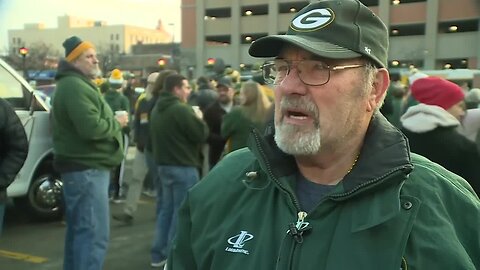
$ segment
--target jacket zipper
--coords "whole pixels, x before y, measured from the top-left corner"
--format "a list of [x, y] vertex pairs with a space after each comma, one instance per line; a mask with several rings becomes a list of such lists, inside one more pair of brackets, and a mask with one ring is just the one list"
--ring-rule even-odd
[[[295, 207], [297, 212], [297, 219], [296, 223], [290, 223], [288, 226], [287, 235], [291, 235], [295, 241], [292, 246], [290, 251], [288, 265], [288, 269], [293, 269], [293, 263], [294, 253], [297, 246], [303, 242], [303, 232], [310, 229], [309, 223], [304, 220], [308, 214], [304, 211], [301, 210], [299, 203], [293, 195], [280, 183], [271, 170], [271, 166], [268, 160], [264, 151], [259, 142], [259, 138], [257, 132], [253, 131], [257, 148], [262, 156], [264, 162], [266, 163], [267, 173], [272, 180], [277, 184], [277, 186], [289, 196]], [[281, 252], [281, 250], [278, 251]]]
[[282, 185], [274, 175], [271, 169], [271, 166], [259, 142], [260, 140], [256, 131], [255, 130], [251, 133], [253, 133], [257, 147], [257, 148], [262, 156], [263, 159], [266, 164], [267, 170], [267, 172], [270, 177], [280, 188], [283, 191], [289, 196], [293, 203], [296, 209], [297, 213], [302, 212], [300, 208], [300, 204], [299, 203], [293, 195]]

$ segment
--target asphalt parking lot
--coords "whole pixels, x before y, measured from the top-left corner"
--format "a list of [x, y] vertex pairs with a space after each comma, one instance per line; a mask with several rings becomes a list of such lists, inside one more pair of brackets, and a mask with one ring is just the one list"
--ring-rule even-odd
[[[41, 270], [57, 270], [62, 269], [65, 226], [61, 221], [43, 222], [34, 221], [24, 213], [19, 212], [18, 208], [9, 206], [6, 213], [4, 230], [0, 238], [0, 270], [24, 270], [28, 269]], [[111, 219], [111, 233], [109, 247], [105, 263], [104, 270], [133, 270], [150, 269], [150, 248], [154, 233], [155, 219], [155, 198], [142, 196], [134, 223], [130, 226], [121, 224]], [[131, 173], [130, 163], [132, 158], [132, 151], [128, 153], [125, 177], [130, 177]], [[111, 213], [121, 212], [123, 204], [111, 204]]]

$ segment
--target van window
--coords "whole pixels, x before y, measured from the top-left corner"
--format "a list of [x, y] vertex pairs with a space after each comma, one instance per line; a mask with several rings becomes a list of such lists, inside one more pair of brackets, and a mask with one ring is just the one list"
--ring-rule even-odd
[[26, 89], [23, 86], [17, 79], [2, 66], [0, 66], [0, 97], [6, 100], [16, 109], [23, 109], [27, 110], [28, 109], [31, 96], [30, 92]]

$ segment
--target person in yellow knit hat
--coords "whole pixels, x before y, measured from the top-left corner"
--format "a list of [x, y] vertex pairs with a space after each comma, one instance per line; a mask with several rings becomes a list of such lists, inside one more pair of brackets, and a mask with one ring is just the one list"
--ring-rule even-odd
[[54, 168], [60, 173], [63, 184], [63, 194], [67, 227], [65, 235], [64, 262], [64, 269], [102, 269], [107, 250], [109, 235], [109, 215], [108, 188], [110, 180], [110, 171], [121, 163], [124, 154], [123, 149], [121, 129], [128, 124], [128, 118], [124, 116], [115, 116], [103, 98], [93, 80], [100, 73], [96, 51], [91, 43], [87, 41], [82, 41], [79, 37], [73, 36], [64, 40], [65, 58], [60, 61], [55, 79], [56, 83], [55, 97], [53, 100], [51, 116], [54, 154]]
[[[108, 79], [108, 90], [104, 94], [105, 100], [115, 114], [121, 113], [128, 115], [129, 123], [131, 118], [130, 113], [130, 103], [127, 97], [123, 93], [123, 87], [124, 81], [123, 72], [119, 69], [113, 69]], [[125, 160], [123, 160], [122, 163], [113, 170], [112, 173], [111, 181], [109, 190], [111, 199], [114, 203], [118, 203], [122, 202], [123, 193], [123, 176], [124, 164]], [[122, 129], [123, 133], [123, 139], [125, 155], [128, 147], [129, 139], [128, 135], [130, 132], [130, 126], [128, 125]]]

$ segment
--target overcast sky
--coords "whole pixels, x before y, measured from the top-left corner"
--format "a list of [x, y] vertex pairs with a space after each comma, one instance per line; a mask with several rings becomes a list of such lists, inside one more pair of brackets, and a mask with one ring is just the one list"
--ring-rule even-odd
[[180, 8], [181, 0], [0, 0], [0, 53], [4, 53], [8, 43], [8, 30], [15, 29], [23, 29], [24, 23], [43, 23], [46, 28], [57, 28], [57, 16], [68, 15], [89, 19], [106, 21], [108, 25], [115, 25], [122, 24], [138, 26], [155, 29], [160, 18], [168, 32], [175, 29], [175, 40], [180, 42]]

